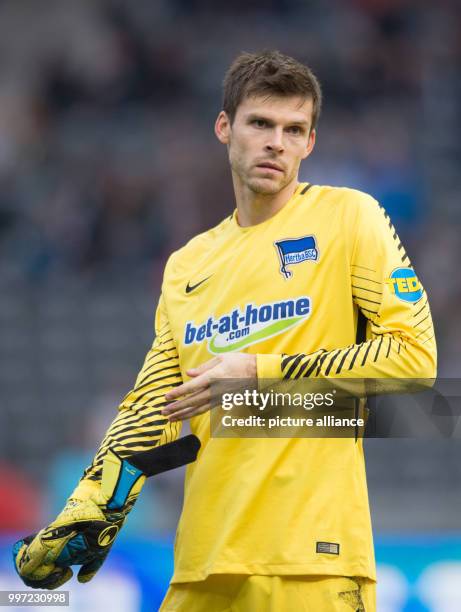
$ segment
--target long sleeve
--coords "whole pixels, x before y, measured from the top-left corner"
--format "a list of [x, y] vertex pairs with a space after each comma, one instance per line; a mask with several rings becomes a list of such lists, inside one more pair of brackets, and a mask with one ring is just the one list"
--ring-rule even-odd
[[350, 221], [349, 232], [351, 236], [350, 273], [352, 298], [356, 308], [367, 321], [367, 336], [365, 341], [335, 348], [320, 348], [314, 352], [289, 355], [262, 355], [257, 355], [258, 378], [275, 378], [296, 379], [304, 377], [323, 378], [327, 377], [358, 378], [434, 378], [436, 374], [436, 347], [433, 327], [427, 295], [412, 269], [410, 260], [386, 212], [375, 200], [365, 194], [359, 194], [357, 205], [357, 216]]
[[93, 462], [84, 472], [83, 479], [99, 480], [101, 475], [102, 461], [108, 449], [112, 448], [122, 457], [172, 441], [179, 436], [181, 428], [180, 422], [170, 423], [160, 412], [166, 404], [164, 396], [169, 389], [182, 383], [177, 350], [174, 342], [162, 296], [161, 295], [155, 318], [155, 339], [151, 348], [148, 352], [141, 370], [138, 375], [134, 386], [121, 402], [118, 414], [108, 429]]

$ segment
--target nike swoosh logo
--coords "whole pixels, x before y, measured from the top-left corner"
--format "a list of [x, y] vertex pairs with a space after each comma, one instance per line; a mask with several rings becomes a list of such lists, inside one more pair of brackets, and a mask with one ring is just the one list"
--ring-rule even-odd
[[207, 277], [194, 285], [190, 285], [190, 283], [188, 282], [185, 290], [187, 294], [191, 293], [193, 291], [209, 279], [213, 275], [211, 275]]

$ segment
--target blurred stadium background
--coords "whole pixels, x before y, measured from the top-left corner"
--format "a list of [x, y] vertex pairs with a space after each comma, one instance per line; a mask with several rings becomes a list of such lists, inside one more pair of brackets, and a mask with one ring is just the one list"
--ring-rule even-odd
[[[220, 85], [225, 69], [238, 51], [277, 48], [311, 65], [323, 84], [325, 103], [315, 152], [302, 169], [302, 180], [364, 189], [380, 200], [390, 213], [431, 299], [438, 341], [440, 377], [459, 377], [461, 362], [460, 190], [461, 14], [457, 1], [377, 0], [235, 0], [226, 4], [202, 0], [111, 1], [5, 0], [0, 3], [0, 431], [0, 590], [22, 587], [10, 568], [9, 547], [15, 535], [34, 531], [57, 512], [95, 450], [119, 402], [131, 384], [152, 339], [153, 315], [166, 256], [194, 234], [211, 226], [231, 211], [234, 205], [226, 154], [214, 137], [212, 127], [220, 105]], [[448, 440], [370, 440], [366, 441], [370, 495], [377, 543], [380, 612], [461, 611], [460, 442]], [[177, 472], [150, 481], [107, 565], [93, 585], [72, 586], [72, 611], [153, 610], [159, 604], [171, 571], [171, 543], [181, 504], [182, 474]]]

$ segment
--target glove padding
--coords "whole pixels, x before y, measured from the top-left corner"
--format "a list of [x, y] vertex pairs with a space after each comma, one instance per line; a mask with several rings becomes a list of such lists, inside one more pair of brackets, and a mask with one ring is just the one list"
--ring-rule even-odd
[[33, 588], [50, 589], [58, 588], [73, 576], [71, 565], [81, 565], [77, 578], [81, 582], [88, 582], [102, 565], [125, 518], [125, 513], [106, 513], [91, 499], [86, 500], [70, 499], [55, 521], [37, 534], [27, 537], [17, 542], [13, 548], [16, 569], [26, 585]]
[[190, 463], [196, 459], [201, 444], [196, 436], [189, 435], [175, 441], [122, 459], [110, 448], [104, 458], [101, 481], [82, 480], [69, 499], [64, 509], [50, 525], [36, 534], [23, 538], [13, 545], [13, 558], [16, 571], [27, 586], [42, 589], [55, 589], [61, 586], [73, 576], [72, 565], [81, 565], [77, 578], [82, 583], [90, 581], [102, 565], [118, 533], [135, 502], [147, 477]]

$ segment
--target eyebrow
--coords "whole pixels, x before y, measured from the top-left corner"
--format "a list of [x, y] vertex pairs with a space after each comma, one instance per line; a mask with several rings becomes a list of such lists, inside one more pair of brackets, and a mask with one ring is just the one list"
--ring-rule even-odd
[[[269, 123], [274, 123], [274, 121], [263, 114], [257, 113], [250, 113], [247, 117], [247, 121], [252, 121], [257, 119], [259, 120], [263, 120]], [[302, 120], [295, 120], [287, 122], [290, 125], [295, 125], [303, 127], [308, 127], [309, 125], [308, 121]]]

